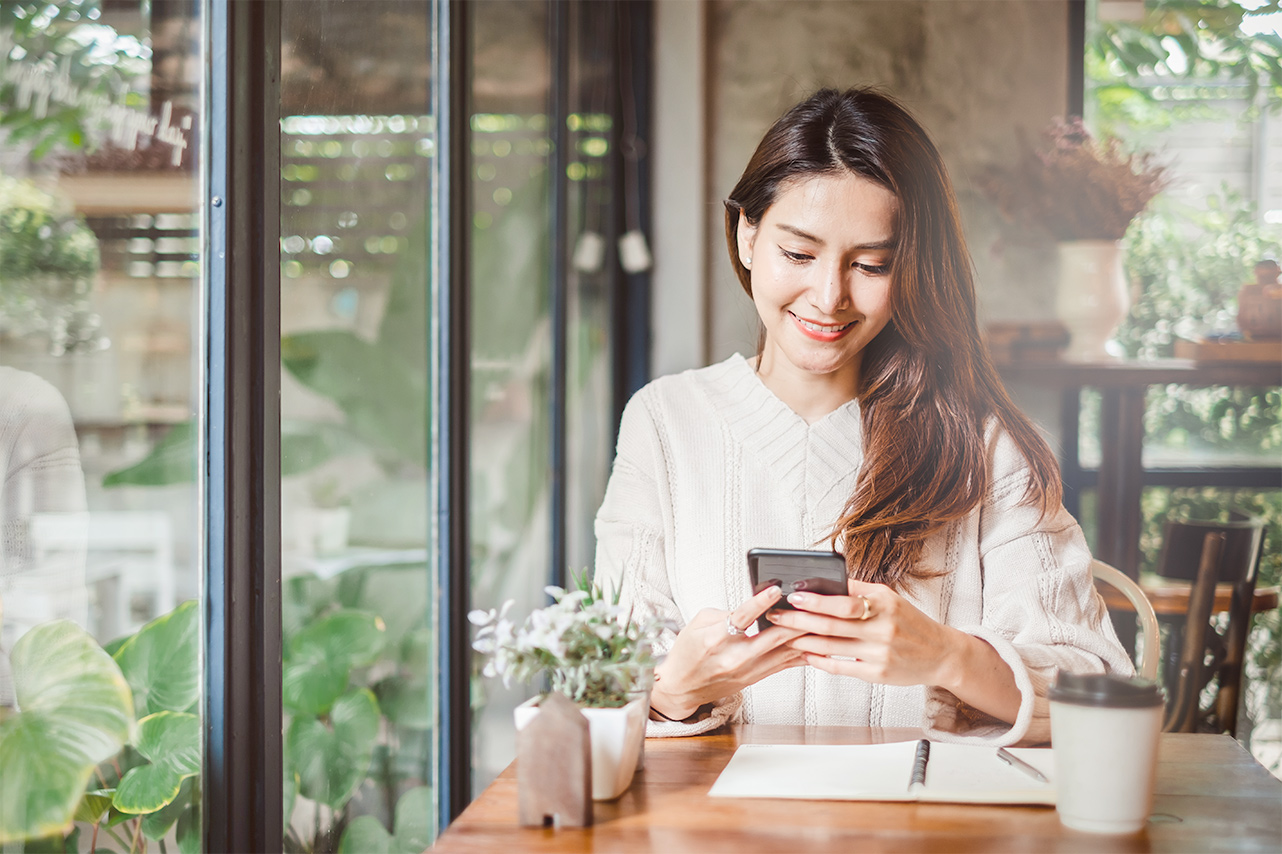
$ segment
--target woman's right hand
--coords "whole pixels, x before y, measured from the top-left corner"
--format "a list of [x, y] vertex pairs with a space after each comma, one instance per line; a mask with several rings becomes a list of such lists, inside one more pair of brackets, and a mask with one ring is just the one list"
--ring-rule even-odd
[[[702, 705], [719, 700], [784, 669], [806, 664], [804, 655], [786, 643], [803, 635], [804, 631], [774, 625], [750, 638], [742, 633], [782, 597], [780, 587], [772, 586], [750, 598], [733, 610], [703, 609], [678, 633], [673, 646], [663, 662], [656, 667], [655, 682], [651, 695], [651, 707], [669, 720], [682, 720], [694, 714]], [[731, 634], [731, 626], [739, 631]]]

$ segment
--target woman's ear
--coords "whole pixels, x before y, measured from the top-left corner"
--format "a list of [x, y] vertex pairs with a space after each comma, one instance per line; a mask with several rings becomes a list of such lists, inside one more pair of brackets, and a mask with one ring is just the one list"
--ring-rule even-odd
[[746, 268], [752, 269], [753, 251], [757, 234], [757, 226], [751, 224], [743, 213], [741, 208], [736, 232], [739, 260]]

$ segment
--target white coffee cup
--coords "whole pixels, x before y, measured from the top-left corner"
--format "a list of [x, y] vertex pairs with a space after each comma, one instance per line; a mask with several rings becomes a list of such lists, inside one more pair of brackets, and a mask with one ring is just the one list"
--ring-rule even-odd
[[1061, 672], [1049, 692], [1058, 815], [1066, 827], [1086, 832], [1117, 834], [1136, 832], [1145, 826], [1152, 804], [1164, 695], [1154, 683], [1103, 674], [1080, 675]]

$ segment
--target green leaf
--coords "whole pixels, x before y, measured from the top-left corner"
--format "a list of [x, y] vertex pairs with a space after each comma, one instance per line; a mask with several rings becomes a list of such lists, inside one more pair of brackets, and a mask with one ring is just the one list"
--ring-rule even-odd
[[74, 813], [74, 821], [94, 824], [98, 822], [110, 807], [114, 790], [108, 789], [99, 789], [84, 793]]
[[430, 690], [426, 680], [415, 679], [393, 676], [379, 682], [374, 688], [382, 712], [393, 723], [411, 729], [427, 730], [434, 726], [433, 710], [430, 701]]
[[286, 826], [288, 826], [296, 803], [300, 783], [298, 773], [286, 767], [283, 784], [283, 808], [282, 812]]
[[329, 615], [302, 629], [289, 644], [283, 668], [283, 701], [285, 709], [294, 714], [313, 715], [325, 713], [347, 688], [351, 668], [372, 663], [385, 644], [385, 626], [379, 617], [365, 612], [342, 610]]
[[[135, 743], [136, 749], [151, 763], [130, 770], [121, 781], [113, 799], [113, 806], [122, 813], [135, 814], [153, 813], [167, 806], [177, 798], [183, 781], [200, 772], [200, 722], [195, 715], [164, 711], [140, 719]], [[178, 819], [175, 813], [170, 822]]]
[[366, 815], [354, 819], [344, 831], [338, 850], [339, 854], [391, 854], [393, 838], [378, 820], [372, 816]]
[[186, 809], [190, 808], [193, 786], [196, 777], [189, 777], [183, 780], [177, 796], [168, 804], [157, 811], [143, 816], [142, 821], [142, 831], [148, 838], [158, 840], [163, 838], [176, 823]]
[[144, 716], [163, 711], [184, 712], [199, 698], [200, 684], [199, 661], [199, 613], [196, 600], [190, 600], [178, 606], [175, 610], [148, 623], [116, 652], [115, 658], [133, 690], [137, 713]]
[[434, 808], [432, 788], [421, 786], [410, 789], [402, 795], [396, 807], [394, 824], [396, 841], [402, 854], [419, 854], [427, 849], [433, 842], [432, 836]]
[[102, 482], [104, 488], [125, 485], [154, 486], [194, 482], [196, 476], [197, 458], [196, 422], [192, 420], [174, 425], [156, 444], [145, 458], [135, 464], [105, 475]]
[[427, 391], [426, 372], [412, 372], [395, 355], [343, 329], [299, 333], [282, 337], [281, 360], [286, 369], [305, 386], [335, 401], [346, 415], [346, 428], [369, 445], [394, 459], [408, 461], [424, 467], [427, 463]]
[[329, 718], [329, 725], [314, 717], [299, 716], [292, 721], [287, 733], [285, 746], [289, 767], [297, 771], [300, 783], [299, 794], [338, 810], [348, 802], [368, 773], [380, 722], [378, 705], [372, 693], [366, 689], [356, 689], [340, 697], [333, 705]]
[[176, 836], [180, 854], [200, 854], [202, 842], [201, 836], [200, 805], [198, 800], [185, 809], [179, 818], [176, 827]]
[[56, 621], [33, 628], [16, 643], [11, 656], [14, 689], [20, 711], [0, 724], [0, 835], [0, 843], [46, 835], [63, 830], [70, 823], [94, 766], [115, 754], [127, 740], [135, 722], [129, 687], [116, 663], [81, 628], [67, 621]]

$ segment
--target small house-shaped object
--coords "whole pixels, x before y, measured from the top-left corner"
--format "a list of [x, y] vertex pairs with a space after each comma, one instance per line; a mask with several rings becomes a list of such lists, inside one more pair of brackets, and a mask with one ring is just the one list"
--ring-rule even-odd
[[550, 692], [540, 703], [539, 712], [518, 734], [517, 764], [519, 819], [522, 826], [555, 827], [590, 827], [593, 818], [591, 752], [589, 722], [571, 700], [556, 692]]

